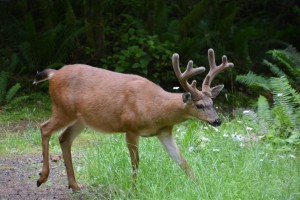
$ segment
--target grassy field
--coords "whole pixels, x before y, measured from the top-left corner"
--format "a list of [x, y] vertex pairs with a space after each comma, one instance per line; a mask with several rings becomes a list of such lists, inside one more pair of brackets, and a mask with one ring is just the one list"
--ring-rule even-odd
[[[186, 158], [196, 177], [195, 182], [188, 178], [180, 168], [172, 161], [156, 138], [140, 138], [140, 167], [138, 181], [135, 189], [132, 188], [130, 159], [125, 142], [124, 135], [120, 134], [114, 135], [103, 135], [87, 129], [74, 142], [72, 151], [74, 156], [74, 167], [78, 182], [85, 186], [84, 195], [88, 199], [216, 199], [300, 199], [300, 159], [299, 150], [291, 148], [287, 151], [270, 144], [256, 134], [257, 130], [251, 123], [241, 118], [233, 120], [225, 119], [222, 126], [215, 128], [203, 123], [195, 121], [189, 121], [175, 127], [173, 131], [182, 153]], [[46, 119], [50, 115], [48, 102], [41, 106], [31, 105], [14, 110], [6, 111], [0, 115], [1, 132], [0, 137], [0, 156], [15, 154], [41, 153], [39, 129], [37, 123]], [[54, 134], [50, 142], [52, 155], [60, 155], [60, 149], [57, 138], [58, 134]], [[18, 134], [11, 133], [8, 127], [18, 124], [22, 118], [28, 122]]]

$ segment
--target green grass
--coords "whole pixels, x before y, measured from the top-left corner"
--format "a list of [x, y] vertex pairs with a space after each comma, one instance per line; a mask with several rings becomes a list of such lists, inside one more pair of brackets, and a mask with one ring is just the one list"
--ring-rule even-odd
[[299, 155], [294, 152], [281, 153], [268, 144], [262, 141], [258, 142], [251, 141], [242, 143], [228, 135], [221, 133], [222, 128], [231, 129], [247, 132], [245, 127], [238, 122], [232, 122], [216, 130], [199, 123], [192, 121], [177, 127], [175, 131], [178, 143], [183, 154], [187, 159], [197, 178], [195, 182], [188, 178], [182, 171], [169, 157], [156, 138], [140, 138], [140, 153], [141, 161], [136, 191], [132, 191], [130, 161], [123, 135], [115, 135], [111, 136], [87, 133], [95, 143], [91, 146], [83, 150], [83, 156], [77, 159], [75, 168], [78, 176], [78, 181], [92, 187], [86, 194], [91, 199], [107, 198], [120, 199], [300, 199], [300, 193], [300, 164]]
[[[182, 153], [186, 158], [196, 177], [196, 181], [191, 181], [167, 154], [156, 138], [140, 138], [140, 168], [136, 188], [132, 189], [130, 159], [123, 134], [109, 135], [99, 134], [87, 129], [73, 143], [74, 167], [78, 182], [83, 185], [85, 199], [187, 199], [266, 199], [300, 199], [300, 160], [299, 147], [290, 146], [287, 151], [283, 151], [280, 147], [272, 145], [266, 139], [256, 142], [251, 139], [258, 132], [255, 126], [242, 119], [230, 120], [226, 119], [221, 127], [214, 128], [206, 124], [195, 121], [189, 121], [175, 127], [173, 132]], [[6, 133], [5, 129], [0, 135], [0, 157], [9, 154], [18, 154], [41, 153], [39, 129], [35, 123], [30, 123], [22, 134]], [[19, 115], [16, 110], [10, 113], [11, 116], [0, 116], [0, 123], [3, 123], [3, 119], [11, 119], [11, 124], [27, 115], [34, 122], [35, 116], [30, 112]], [[50, 141], [51, 154], [60, 154], [60, 148], [57, 138], [59, 134], [55, 134]], [[233, 134], [243, 136], [243, 141], [238, 137], [233, 138]], [[40, 108], [42, 113], [49, 116], [48, 110], [44, 111]], [[28, 110], [34, 108], [29, 105]], [[41, 119], [38, 113], [37, 118]]]

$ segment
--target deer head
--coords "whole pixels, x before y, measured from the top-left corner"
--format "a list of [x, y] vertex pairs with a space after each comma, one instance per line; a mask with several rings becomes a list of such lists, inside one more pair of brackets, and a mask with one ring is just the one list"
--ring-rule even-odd
[[193, 68], [193, 61], [189, 60], [186, 70], [182, 73], [179, 66], [179, 56], [177, 53], [173, 54], [172, 59], [173, 68], [178, 79], [182, 87], [185, 89], [186, 93], [183, 94], [183, 101], [186, 105], [189, 113], [194, 117], [198, 118], [201, 120], [206, 121], [212, 125], [217, 126], [221, 125], [221, 121], [218, 116], [213, 106], [213, 100], [220, 92], [223, 89], [224, 85], [219, 85], [211, 88], [210, 84], [216, 75], [226, 69], [234, 66], [233, 63], [229, 63], [225, 54], [222, 58], [222, 64], [216, 67], [215, 59], [215, 55], [213, 49], [208, 49], [208, 57], [210, 69], [203, 82], [202, 87], [202, 91], [198, 90], [196, 80], [193, 80], [191, 84], [188, 81], [188, 79], [205, 71], [204, 67]]

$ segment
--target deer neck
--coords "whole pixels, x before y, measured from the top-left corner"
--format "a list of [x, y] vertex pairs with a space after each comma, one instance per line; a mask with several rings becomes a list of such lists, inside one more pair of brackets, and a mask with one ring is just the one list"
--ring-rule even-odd
[[161, 119], [164, 123], [170, 125], [174, 125], [180, 123], [189, 119], [189, 117], [186, 106], [188, 106], [183, 102], [182, 95], [183, 94], [177, 93], [168, 93], [167, 98], [162, 102], [161, 103], [161, 107], [164, 111], [164, 119]]

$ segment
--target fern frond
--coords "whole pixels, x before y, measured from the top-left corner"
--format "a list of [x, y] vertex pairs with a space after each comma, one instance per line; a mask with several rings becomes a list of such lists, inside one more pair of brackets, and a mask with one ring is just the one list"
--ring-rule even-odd
[[[272, 58], [282, 64], [289, 72], [292, 76], [296, 77], [296, 78], [300, 76], [300, 70], [299, 65], [297, 68], [297, 63], [299, 64], [298, 62], [299, 58], [295, 58], [297, 55], [296, 53], [291, 53], [288, 49], [284, 50], [280, 50], [279, 49], [275, 50], [271, 50], [266, 53], [268, 53], [272, 55]], [[294, 61], [293, 57], [294, 58], [296, 59]], [[296, 54], [296, 56], [294, 55]]]
[[[291, 121], [293, 125], [297, 124], [298, 119], [299, 117], [296, 111], [299, 107], [300, 97], [299, 93], [297, 93], [295, 89], [293, 89], [288, 80], [285, 76], [278, 78], [271, 78], [271, 83], [274, 102], [275, 106], [274, 109], [280, 111], [281, 116], [284, 111], [285, 117], [289, 118], [285, 120], [287, 121]], [[281, 121], [283, 121], [282, 118]]]
[[272, 123], [272, 115], [270, 107], [268, 102], [266, 98], [265, 97], [260, 95], [257, 102], [257, 113], [259, 117], [259, 118], [267, 122]]
[[300, 68], [300, 53], [296, 50], [297, 49], [291, 46], [290, 46], [286, 49], [285, 50], [287, 54], [290, 58], [293, 63], [294, 63], [294, 67], [298, 68], [299, 70]]
[[276, 75], [279, 77], [284, 76], [286, 76], [286, 74], [276, 65], [272, 63], [267, 60], [263, 59], [263, 64], [269, 67], [270, 71], [271, 71]]
[[273, 49], [275, 50], [271, 50], [267, 52], [267, 53], [271, 54], [273, 59], [280, 62], [282, 64], [292, 73], [293, 71], [293, 64], [289, 58], [289, 57], [286, 52], [286, 51], [279, 49]]
[[19, 90], [21, 87], [22, 86], [18, 83], [16, 84], [10, 88], [7, 92], [6, 97], [5, 96], [6, 103], [9, 103], [13, 98]]
[[263, 88], [265, 90], [270, 91], [270, 86], [269, 79], [265, 77], [258, 75], [257, 75], [250, 71], [248, 74], [244, 75], [239, 75], [236, 77], [236, 81], [237, 81], [251, 87], [255, 86]]
[[295, 108], [295, 107], [300, 105], [300, 96], [295, 89], [293, 89], [288, 80], [285, 76], [283, 76], [279, 78], [271, 78], [272, 94], [273, 92], [275, 104], [287, 107]]

